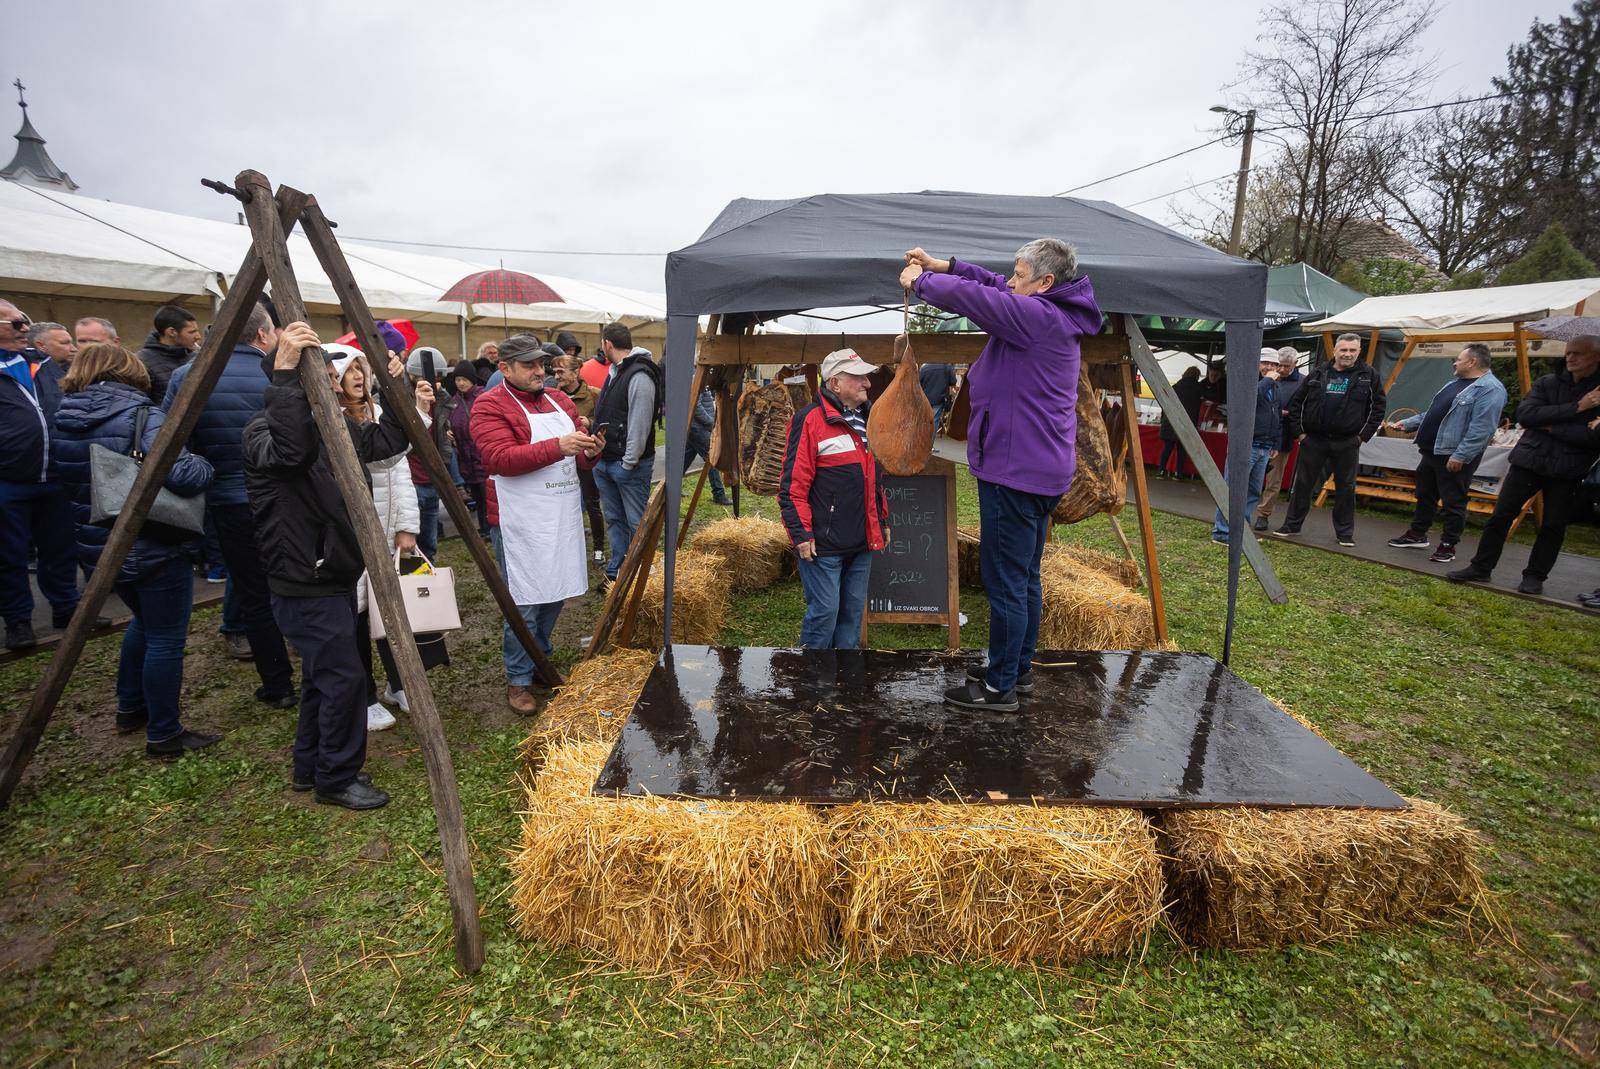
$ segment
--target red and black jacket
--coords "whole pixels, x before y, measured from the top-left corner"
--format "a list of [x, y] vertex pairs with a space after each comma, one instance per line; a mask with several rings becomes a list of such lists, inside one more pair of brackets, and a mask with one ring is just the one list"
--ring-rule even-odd
[[888, 513], [886, 499], [878, 479], [874, 458], [840, 413], [837, 400], [824, 390], [817, 401], [792, 416], [778, 498], [783, 520], [794, 545], [815, 539], [818, 555], [840, 555], [884, 549]]

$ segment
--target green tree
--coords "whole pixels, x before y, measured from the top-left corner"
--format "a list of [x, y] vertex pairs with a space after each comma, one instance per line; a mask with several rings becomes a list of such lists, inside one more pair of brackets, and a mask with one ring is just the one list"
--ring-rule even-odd
[[1441, 287], [1436, 272], [1427, 266], [1392, 257], [1367, 257], [1357, 261], [1347, 261], [1336, 274], [1336, 281], [1371, 296], [1382, 296], [1433, 291]]
[[1593, 277], [1600, 273], [1594, 262], [1575, 247], [1559, 223], [1552, 223], [1527, 248], [1523, 255], [1505, 267], [1496, 277], [1494, 285], [1503, 286]]
[[1482, 288], [1488, 285], [1488, 274], [1484, 268], [1479, 267], [1458, 273], [1440, 288], [1444, 290], [1458, 290]]
[[946, 314], [936, 307], [926, 303], [918, 303], [909, 308], [909, 332], [914, 333], [936, 333], [939, 324], [943, 319], [947, 318]]

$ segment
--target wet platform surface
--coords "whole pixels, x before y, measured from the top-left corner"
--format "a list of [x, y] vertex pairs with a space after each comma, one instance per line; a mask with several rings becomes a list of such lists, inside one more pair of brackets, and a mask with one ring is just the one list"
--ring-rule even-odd
[[1405, 801], [1207, 654], [1157, 652], [1039, 653], [1035, 689], [1018, 713], [977, 712], [946, 707], [941, 693], [982, 662], [982, 654], [935, 651], [835, 651], [677, 646], [653, 670], [596, 785], [596, 793], [833, 803], [869, 800], [962, 800], [978, 803], [1028, 802], [1172, 808], [1232, 805], [1400, 808]]

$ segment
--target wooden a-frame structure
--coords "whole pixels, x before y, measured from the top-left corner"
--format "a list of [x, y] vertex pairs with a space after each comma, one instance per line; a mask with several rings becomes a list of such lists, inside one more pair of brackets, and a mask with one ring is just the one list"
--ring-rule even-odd
[[[543, 682], [554, 687], [563, 680], [529, 630], [439, 452], [422, 423], [407, 385], [388, 374], [388, 353], [332, 229], [314, 197], [283, 185], [274, 195], [266, 176], [249, 169], [237, 175], [234, 188], [213, 180], [203, 183], [242, 202], [253, 241], [108, 537], [99, 562], [31, 700], [0, 756], [0, 807], [9, 801], [67, 684], [93, 624], [174, 460], [192, 431], [240, 336], [249, 315], [270, 282], [274, 302], [284, 323], [308, 319], [286, 245], [286, 236], [298, 222], [339, 296], [341, 308], [357, 336], [386, 404], [404, 426], [412, 449], [442, 493], [440, 497], [513, 632], [530, 655]], [[343, 414], [333, 394], [320, 348], [304, 352], [298, 368], [322, 443], [358, 537], [375, 604], [384, 619], [428, 775], [440, 835], [446, 882], [452, 910], [457, 964], [467, 973], [477, 972], [485, 958], [456, 775], [435, 701], [404, 607], [389, 545], [371, 501], [366, 475], [350, 441]]]

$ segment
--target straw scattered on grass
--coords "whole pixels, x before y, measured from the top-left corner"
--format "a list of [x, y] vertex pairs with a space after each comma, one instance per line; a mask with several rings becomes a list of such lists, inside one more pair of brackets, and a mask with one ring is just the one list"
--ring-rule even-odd
[[551, 746], [568, 741], [599, 739], [614, 743], [635, 704], [656, 658], [651, 651], [620, 648], [581, 663], [571, 671], [562, 687], [540, 713], [522, 747], [523, 764], [530, 769], [536, 767]]
[[840, 862], [841, 935], [847, 958], [874, 962], [922, 953], [950, 961], [988, 960], [1016, 964], [1027, 961], [1063, 963], [1094, 955], [1125, 955], [1140, 947], [1162, 911], [1162, 868], [1147, 819], [1135, 810], [1094, 807], [974, 806], [928, 802], [855, 804], [834, 810], [828, 816]]
[[559, 744], [549, 751], [528, 800], [522, 848], [512, 861], [514, 914], [518, 928], [529, 937], [599, 952], [620, 963], [647, 972], [732, 978], [758, 972], [782, 962], [826, 954], [834, 921], [832, 891], [836, 867], [826, 826], [817, 814], [804, 805], [590, 796], [591, 787], [612, 746], [603, 740]]
[[746, 592], [763, 589], [796, 570], [796, 560], [787, 532], [781, 523], [756, 516], [722, 518], [709, 524], [693, 536], [691, 546], [696, 552], [722, 560], [723, 576], [735, 592]]

